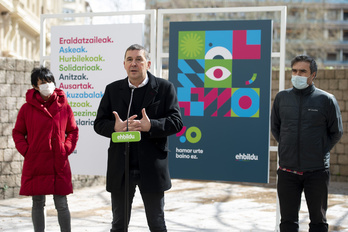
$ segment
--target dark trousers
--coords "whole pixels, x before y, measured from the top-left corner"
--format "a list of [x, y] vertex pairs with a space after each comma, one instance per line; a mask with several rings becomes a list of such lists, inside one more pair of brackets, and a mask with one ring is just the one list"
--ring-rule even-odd
[[309, 229], [310, 232], [328, 232], [328, 226], [326, 218], [329, 178], [330, 174], [328, 169], [325, 169], [312, 172], [306, 172], [302, 175], [292, 173], [280, 170], [278, 170], [278, 177], [277, 190], [279, 199], [281, 219], [280, 228], [280, 232], [295, 232], [299, 231], [299, 213], [301, 201], [301, 195], [304, 191], [310, 218]]
[[[58, 215], [58, 220], [60, 227], [61, 232], [70, 232], [71, 230], [71, 218], [67, 200], [67, 196], [63, 195], [53, 195], [54, 202]], [[46, 195], [36, 195], [32, 196], [32, 198], [33, 203], [32, 210], [32, 218], [34, 229], [35, 232], [44, 232], [45, 230], [45, 214], [44, 210], [46, 199]]]
[[[160, 192], [148, 193], [141, 191], [140, 178], [140, 173], [131, 171], [129, 178], [129, 200], [128, 211], [129, 213], [127, 226], [128, 226], [131, 213], [131, 208], [137, 184], [139, 187], [140, 191], [144, 205], [147, 221], [149, 228], [151, 232], [165, 232], [167, 231], [165, 223], [164, 214], [164, 192]], [[125, 207], [125, 193], [124, 188], [119, 192], [111, 192], [112, 207], [113, 219], [112, 224], [112, 228], [109, 232], [124, 232], [124, 225], [125, 217], [124, 219]]]

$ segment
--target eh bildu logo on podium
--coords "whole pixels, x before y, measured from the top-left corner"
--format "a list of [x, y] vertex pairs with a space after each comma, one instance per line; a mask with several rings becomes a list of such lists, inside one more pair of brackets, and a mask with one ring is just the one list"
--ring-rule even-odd
[[139, 142], [141, 140], [141, 136], [139, 131], [131, 131], [127, 132], [116, 132], [112, 133], [112, 141], [115, 143], [132, 142]]

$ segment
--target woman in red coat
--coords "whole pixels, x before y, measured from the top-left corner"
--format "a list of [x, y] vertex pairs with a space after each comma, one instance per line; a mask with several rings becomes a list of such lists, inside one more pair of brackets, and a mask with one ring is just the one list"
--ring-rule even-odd
[[31, 75], [31, 81], [33, 88], [28, 90], [26, 94], [26, 102], [21, 108], [18, 114], [16, 123], [12, 135], [17, 149], [24, 158], [23, 168], [21, 182], [20, 195], [32, 196], [33, 201], [32, 214], [32, 218], [35, 232], [40, 232], [45, 230], [44, 208], [45, 204], [45, 195], [53, 194], [54, 201], [58, 214], [58, 219], [60, 226], [62, 232], [71, 231], [70, 221], [71, 221], [66, 195], [73, 192], [71, 177], [71, 171], [68, 157], [75, 149], [78, 138], [78, 130], [71, 107], [68, 104], [66, 95], [63, 91], [55, 87], [55, 82], [54, 77], [50, 70], [41, 66], [40, 68], [34, 68]]

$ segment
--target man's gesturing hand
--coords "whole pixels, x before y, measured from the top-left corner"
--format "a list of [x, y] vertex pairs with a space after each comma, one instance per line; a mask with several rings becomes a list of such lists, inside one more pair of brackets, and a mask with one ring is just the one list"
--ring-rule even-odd
[[[122, 120], [121, 119], [116, 111], [113, 111], [113, 113], [115, 117], [116, 121], [115, 119], [114, 131], [117, 132], [122, 132], [127, 131], [127, 120], [124, 121]], [[131, 116], [128, 120], [128, 124], [131, 120], [132, 122], [137, 116], [138, 115], [135, 115]], [[131, 131], [130, 127], [129, 130], [130, 131]]]
[[[140, 120], [136, 120], [134, 119], [138, 116], [136, 115], [134, 115], [128, 118], [128, 130], [131, 131], [139, 131], [148, 132], [151, 128], [151, 123], [149, 118], [146, 113], [145, 108], [143, 108], [142, 111], [142, 119]], [[116, 111], [113, 111], [113, 115], [114, 114], [116, 121], [115, 119], [114, 131], [117, 132], [122, 132], [127, 131], [127, 120], [124, 121], [121, 119]]]
[[129, 132], [130, 131], [138, 131], [147, 132], [150, 130], [151, 126], [150, 120], [147, 115], [144, 107], [142, 110], [142, 119], [140, 120], [134, 120], [133, 116], [129, 118], [128, 123]]

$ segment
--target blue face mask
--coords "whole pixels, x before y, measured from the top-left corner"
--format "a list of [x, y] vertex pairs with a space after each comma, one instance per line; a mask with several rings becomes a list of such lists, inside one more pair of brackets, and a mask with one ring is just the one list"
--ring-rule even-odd
[[308, 86], [307, 81], [308, 77], [300, 76], [296, 76], [292, 75], [291, 81], [293, 85], [296, 89], [301, 89], [299, 90], [307, 88], [309, 85]]

